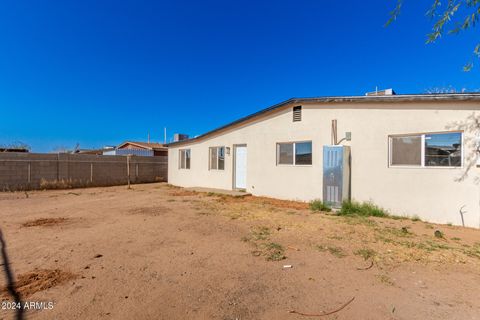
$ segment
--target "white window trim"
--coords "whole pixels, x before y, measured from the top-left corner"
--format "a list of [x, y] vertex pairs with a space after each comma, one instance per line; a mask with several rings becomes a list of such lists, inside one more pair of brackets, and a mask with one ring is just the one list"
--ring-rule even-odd
[[[208, 156], [208, 166], [209, 170], [216, 171], [221, 171], [219, 172], [225, 171], [226, 161], [226, 147], [224, 146], [211, 146], [213, 147], [209, 147]], [[216, 169], [211, 167], [211, 150], [216, 148], [217, 150], [217, 157], [216, 155], [217, 163], [217, 167]], [[224, 150], [224, 167], [223, 169], [219, 169], [219, 163], [220, 155], [219, 157], [220, 149], [221, 148], [225, 149]]]
[[[277, 141], [275, 150], [276, 154], [276, 164], [277, 166], [286, 167], [312, 167], [314, 158], [313, 153], [314, 148], [313, 147], [313, 141], [311, 140], [305, 140], [301, 141], [278, 142]], [[312, 145], [312, 164], [296, 164], [296, 144], [298, 143], [311, 143]], [[293, 164], [280, 164], [279, 161], [279, 145], [281, 144], [293, 144]]]
[[[179, 169], [182, 170], [190, 170], [191, 165], [191, 149], [179, 149]], [[187, 164], [186, 159], [187, 159], [186, 154], [186, 153], [188, 151], [189, 151], [190, 155], [190, 166], [188, 169], [186, 165]], [[182, 152], [184, 152], [185, 154], [185, 158], [184, 156], [185, 163], [183, 163], [184, 167], [182, 167]]]
[[[389, 156], [388, 163], [388, 167], [390, 168], [421, 169], [464, 169], [464, 152], [465, 154], [464, 145], [464, 131], [459, 130], [453, 131], [426, 132], [422, 133], [400, 134], [394, 134], [388, 136], [388, 146], [389, 150], [388, 155]], [[425, 166], [425, 135], [442, 134], [447, 134], [450, 133], [461, 133], [461, 166]], [[421, 165], [392, 165], [392, 138], [399, 137], [409, 137], [411, 136], [421, 136]]]

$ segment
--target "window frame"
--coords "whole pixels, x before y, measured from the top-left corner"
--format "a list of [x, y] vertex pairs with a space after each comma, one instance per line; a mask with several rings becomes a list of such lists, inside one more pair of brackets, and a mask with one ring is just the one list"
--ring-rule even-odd
[[[225, 171], [226, 159], [226, 147], [224, 146], [212, 146], [214, 147], [209, 147], [208, 152], [208, 168], [209, 170], [218, 171]], [[211, 154], [213, 149], [215, 149], [217, 150], [216, 155], [216, 168], [212, 168], [212, 159]], [[221, 169], [219, 168], [220, 158], [220, 149], [222, 149], [223, 147], [223, 168]]]
[[[191, 166], [191, 149], [189, 148], [185, 148], [187, 149], [179, 149], [179, 169], [182, 170], [190, 170]], [[189, 164], [187, 169], [187, 151], [188, 153], [188, 158], [190, 159]], [[184, 163], [182, 160], [182, 152], [184, 155]]]
[[[416, 133], [400, 134], [396, 134], [388, 135], [388, 167], [391, 168], [422, 169], [460, 169], [464, 168], [464, 155], [465, 151], [464, 149], [465, 145], [464, 130], [454, 130], [452, 131], [444, 131], [428, 132]], [[425, 159], [426, 151], [425, 140], [426, 142], [425, 136], [429, 135], [444, 134], [449, 134], [452, 133], [460, 133], [461, 137], [460, 141], [461, 147], [461, 160], [460, 166], [429, 166], [425, 165]], [[392, 144], [392, 138], [401, 137], [409, 137], [413, 136], [421, 136], [421, 165], [396, 165], [392, 164], [392, 151], [393, 153]]]
[[[313, 151], [314, 150], [313, 145], [313, 141], [311, 140], [302, 140], [298, 141], [280, 142], [276, 142], [276, 149], [275, 147], [276, 157], [276, 166], [280, 166], [291, 167], [293, 166], [298, 167], [309, 167], [313, 166], [313, 162], [314, 158]], [[312, 147], [311, 146], [311, 151], [312, 159], [311, 164], [296, 164], [296, 144], [299, 143], [310, 143]], [[279, 150], [279, 145], [281, 144], [293, 144], [293, 163], [291, 164], [283, 164], [279, 163], [279, 157], [280, 159]]]

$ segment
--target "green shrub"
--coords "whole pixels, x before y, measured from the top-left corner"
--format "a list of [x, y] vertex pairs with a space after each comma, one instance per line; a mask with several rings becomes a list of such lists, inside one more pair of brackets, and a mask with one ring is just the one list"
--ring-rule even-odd
[[266, 259], [269, 261], [279, 261], [287, 258], [284, 254], [285, 250], [283, 246], [277, 243], [271, 242], [272, 243], [268, 243], [265, 245], [266, 253]]
[[340, 215], [349, 215], [368, 216], [381, 217], [385, 217], [390, 216], [388, 212], [382, 208], [370, 202], [361, 202], [363, 203], [352, 201], [343, 201], [341, 209], [338, 213]]
[[319, 211], [330, 212], [332, 208], [320, 200], [314, 200], [310, 202], [309, 205], [310, 210], [315, 211]]
[[368, 260], [369, 258], [373, 258], [376, 254], [376, 253], [373, 249], [367, 248], [362, 248], [357, 250], [353, 253], [356, 255], [358, 255], [364, 258], [364, 260]]
[[271, 233], [269, 228], [264, 226], [258, 226], [260, 227], [253, 228], [251, 231], [251, 235], [252, 239], [257, 240], [267, 240], [269, 237]]
[[444, 233], [442, 231], [438, 230], [437, 229], [434, 233], [434, 236], [437, 238], [441, 238], [441, 239], [445, 238]]
[[319, 251], [322, 252], [327, 252], [327, 251], [331, 254], [339, 258], [343, 258], [343, 257], [347, 256], [347, 255], [343, 249], [339, 247], [326, 245], [316, 245], [314, 248]]
[[422, 221], [420, 217], [418, 215], [414, 215], [411, 219], [413, 221]]

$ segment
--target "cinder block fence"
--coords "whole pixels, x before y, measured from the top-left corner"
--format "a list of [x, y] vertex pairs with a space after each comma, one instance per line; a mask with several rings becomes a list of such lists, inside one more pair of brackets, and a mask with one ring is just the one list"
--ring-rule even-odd
[[97, 186], [107, 186], [127, 184], [129, 180], [133, 183], [164, 182], [168, 181], [168, 156], [162, 156], [155, 157], [86, 155], [82, 154], [46, 154], [24, 153], [0, 153], [0, 191], [43, 189]]

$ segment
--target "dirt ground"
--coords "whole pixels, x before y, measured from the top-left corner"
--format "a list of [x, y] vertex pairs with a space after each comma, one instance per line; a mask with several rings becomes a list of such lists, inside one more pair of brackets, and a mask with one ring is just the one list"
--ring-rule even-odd
[[[311, 212], [306, 204], [253, 197], [235, 198], [209, 193], [197, 193], [161, 184], [134, 185], [131, 190], [123, 187], [7, 193], [0, 193], [0, 224], [11, 269], [16, 280], [16, 290], [25, 302], [54, 302], [53, 307], [42, 310], [27, 309], [24, 316], [28, 319], [309, 319], [305, 314], [326, 314], [322, 319], [480, 319], [480, 230], [431, 224], [404, 219], [345, 217]], [[12, 300], [6, 288], [5, 262], [1, 259], [0, 300]], [[0, 310], [0, 319], [13, 319], [16, 310]]]

